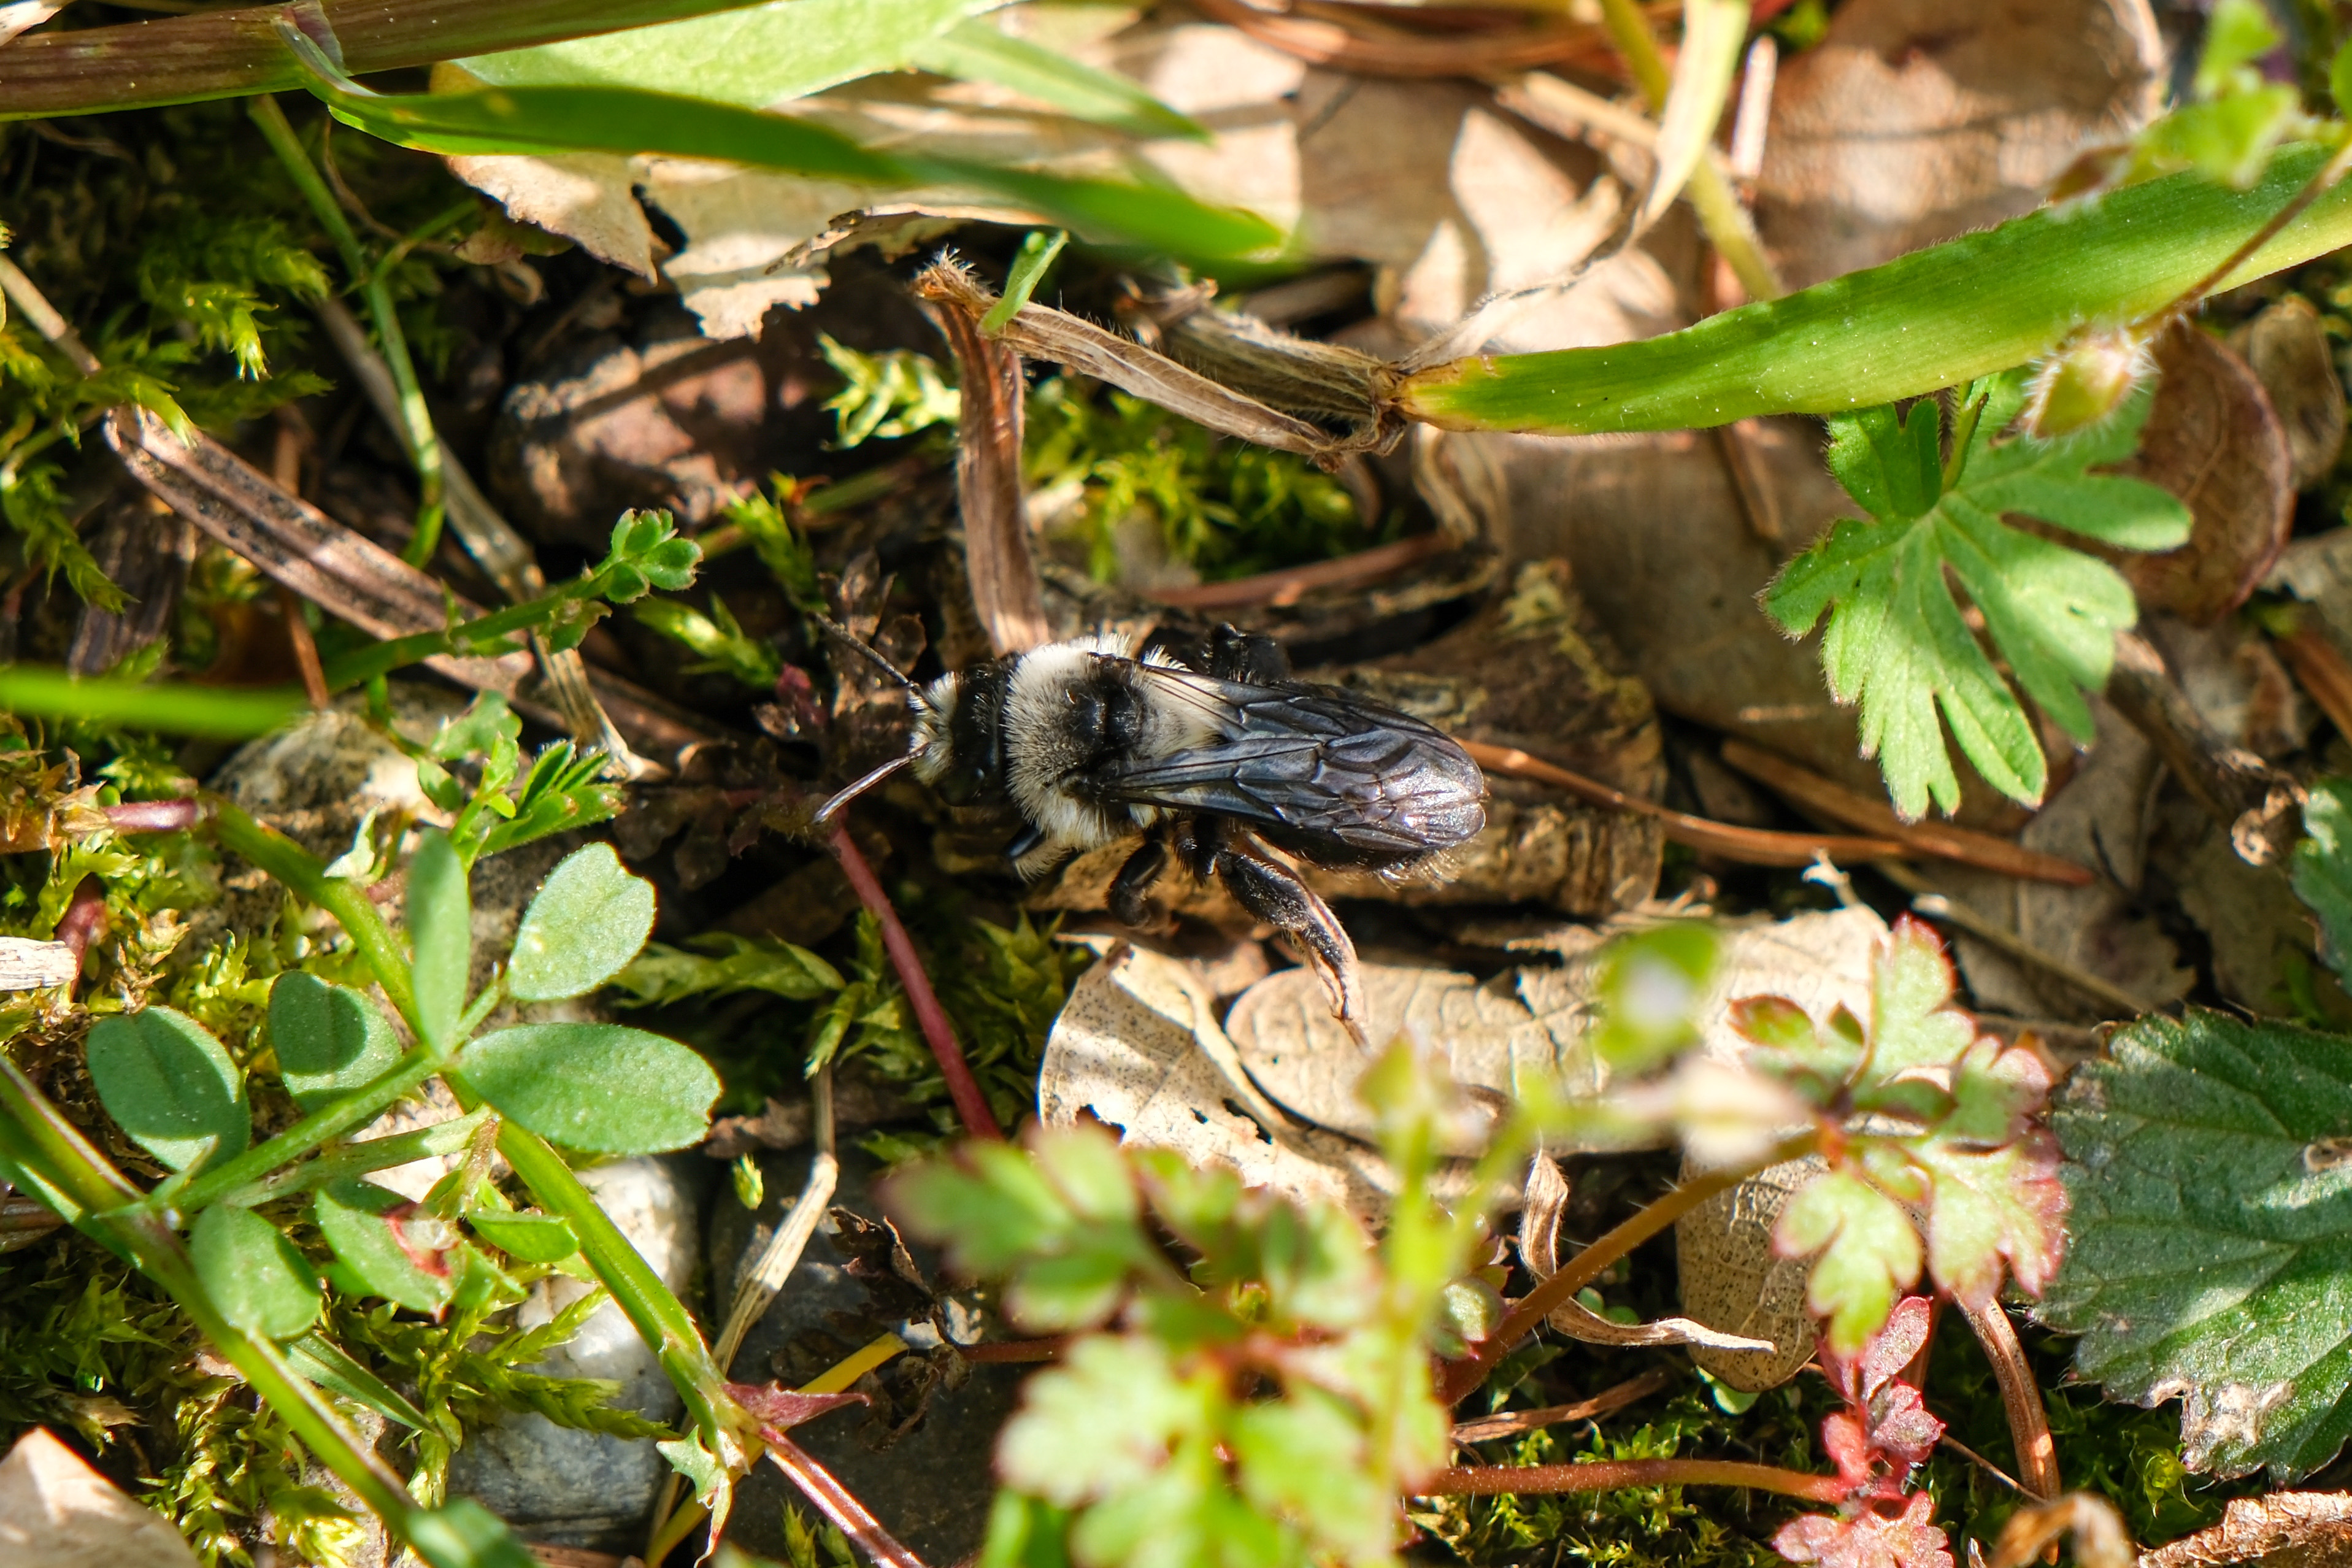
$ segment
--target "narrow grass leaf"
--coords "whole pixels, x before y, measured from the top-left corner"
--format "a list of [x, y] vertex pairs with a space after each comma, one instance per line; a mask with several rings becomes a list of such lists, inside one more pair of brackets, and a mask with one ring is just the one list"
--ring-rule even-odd
[[268, 733], [308, 709], [308, 700], [299, 689], [236, 690], [184, 685], [159, 685], [101, 678], [76, 678], [60, 669], [17, 666], [0, 669], [0, 712], [18, 717], [71, 721], [217, 739], [243, 739]]
[[413, 986], [418, 1016], [428, 1047], [445, 1052], [456, 1045], [457, 1027], [465, 1005], [471, 957], [471, 911], [467, 868], [446, 836], [437, 829], [425, 828], [408, 868], [405, 910], [413, 952]]

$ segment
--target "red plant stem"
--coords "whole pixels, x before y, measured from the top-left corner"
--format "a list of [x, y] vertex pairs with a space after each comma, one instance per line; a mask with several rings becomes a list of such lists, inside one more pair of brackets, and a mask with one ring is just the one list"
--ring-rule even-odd
[[101, 809], [109, 824], [118, 833], [134, 833], [178, 831], [192, 828], [201, 817], [201, 807], [194, 797], [157, 801], [124, 803]]
[[1671, 1458], [1529, 1466], [1452, 1467], [1439, 1471], [1413, 1488], [1415, 1495], [1504, 1495], [1608, 1490], [1672, 1485], [1720, 1485], [1764, 1490], [1823, 1503], [1842, 1502], [1849, 1489], [1841, 1479], [1741, 1461]]
[[1977, 1335], [1993, 1368], [2011, 1427], [2021, 1489], [2042, 1502], [2059, 1496], [2063, 1485], [2041, 1391], [2005, 1310], [1996, 1300], [1978, 1308], [1956, 1302]]
[[1660, 1232], [1703, 1201], [1773, 1165], [1814, 1152], [1819, 1134], [1810, 1131], [1784, 1141], [1758, 1160], [1699, 1175], [1651, 1203], [1591, 1245], [1513, 1305], [1492, 1335], [1475, 1343], [1468, 1357], [1444, 1364], [1439, 1398], [1450, 1407], [1482, 1384], [1496, 1362], [1615, 1260]]
[[53, 933], [53, 939], [71, 949], [78, 964], [103, 928], [105, 912], [105, 887], [96, 876], [85, 877], [77, 886]]
[[880, 1568], [927, 1568], [922, 1560], [896, 1540], [865, 1506], [814, 1458], [774, 1426], [762, 1426], [761, 1435], [768, 1457], [851, 1542], [865, 1552]]
[[937, 1061], [952, 1100], [968, 1133], [974, 1138], [1002, 1140], [1004, 1135], [963, 1055], [909, 937], [887, 897], [847, 829], [845, 812], [829, 824], [830, 847], [864, 907], [878, 922], [885, 945], [922, 1032]]
[[964, 1360], [977, 1363], [1024, 1363], [1057, 1361], [1067, 1347], [1073, 1336], [1056, 1335], [1034, 1339], [996, 1342], [954, 1347]]

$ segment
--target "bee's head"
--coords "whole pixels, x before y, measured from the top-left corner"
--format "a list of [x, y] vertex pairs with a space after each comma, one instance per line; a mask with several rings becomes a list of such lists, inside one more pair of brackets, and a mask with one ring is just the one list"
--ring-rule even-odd
[[991, 664], [943, 676], [909, 694], [916, 722], [910, 746], [913, 772], [950, 805], [968, 805], [1002, 795], [1004, 786], [1003, 724], [1007, 675], [1002, 666]]

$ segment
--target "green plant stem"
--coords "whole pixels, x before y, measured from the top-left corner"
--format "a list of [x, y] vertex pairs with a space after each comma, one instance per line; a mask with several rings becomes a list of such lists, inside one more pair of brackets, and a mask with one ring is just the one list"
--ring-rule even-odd
[[[1685, 191], [1708, 240], [1732, 268], [1751, 300], [1765, 300], [1780, 298], [1785, 291], [1769, 260], [1763, 256], [1738, 195], [1711, 160], [1702, 156], [1689, 175]], [[1654, 117], [1663, 116], [1671, 86], [1671, 76], [1652, 36], [1647, 20], [1633, 0], [1602, 0], [1603, 24], [1626, 61]]]
[[416, 1010], [405, 952], [362, 886], [326, 875], [324, 865], [289, 837], [256, 819], [221, 795], [201, 796], [208, 807], [221, 846], [245, 858], [300, 897], [331, 913], [352, 939], [386, 995], [417, 1040], [425, 1037]]
[[231, 1324], [209, 1298], [175, 1232], [159, 1216], [121, 1206], [120, 1198], [137, 1190], [71, 1126], [14, 1062], [0, 1056], [0, 1119], [9, 1156], [20, 1163], [37, 1159], [41, 1176], [82, 1209], [72, 1222], [123, 1255], [169, 1293], [216, 1350], [236, 1366], [251, 1388], [278, 1412], [298, 1438], [405, 1542], [414, 1501], [400, 1482], [346, 1427], [311, 1387], [288, 1366], [276, 1346]]
[[353, 287], [362, 292], [397, 391], [403, 437], [419, 480], [417, 528], [402, 557], [411, 565], [423, 566], [436, 550], [445, 512], [443, 454], [385, 278], [386, 268], [373, 264], [345, 216], [274, 98], [264, 92], [251, 100], [247, 111], [341, 253]]
[[479, 652], [482, 645], [514, 635], [540, 630], [566, 604], [600, 596], [610, 579], [605, 574], [597, 572], [557, 587], [535, 598], [489, 613], [452, 627], [375, 642], [327, 663], [323, 676], [330, 690], [338, 692], [361, 685], [405, 666], [445, 654]]
[[1440, 1400], [1449, 1407], [1476, 1389], [1503, 1354], [1538, 1327], [1558, 1308], [1599, 1276], [1609, 1266], [1709, 1198], [1772, 1166], [1815, 1152], [1819, 1132], [1810, 1130], [1788, 1138], [1757, 1160], [1698, 1175], [1658, 1198], [1596, 1240], [1514, 1304], [1491, 1335], [1473, 1344], [1469, 1356], [1444, 1364]]
[[465, 1150], [474, 1132], [491, 1114], [486, 1109], [415, 1131], [364, 1141], [261, 1181], [221, 1194], [221, 1200], [248, 1206], [312, 1190], [352, 1177]]
[[655, 1353], [702, 1431], [715, 1435], [733, 1433], [743, 1421], [725, 1390], [725, 1383], [688, 1312], [622, 1233], [554, 1149], [539, 1136], [509, 1121], [501, 1123], [497, 1145], [544, 1211], [568, 1219], [584, 1257], [609, 1294]]
[[[2336, 149], [2305, 144], [2282, 152], [2252, 189], [2237, 192], [2187, 172], [2032, 214], [1785, 297], [1720, 313], [1680, 331], [1604, 348], [1475, 357], [1408, 375], [1392, 393], [1400, 414], [1444, 427], [1566, 434], [1697, 428], [1771, 414], [1843, 412], [1910, 398], [2030, 362], [2088, 324], [2144, 321], [2208, 278], [2305, 189]], [[2352, 191], [2340, 184], [2325, 191], [2211, 285], [2232, 288], [2352, 243]]]
[[1480, 1496], [1596, 1491], [1666, 1486], [1717, 1485], [1763, 1490], [1821, 1503], [1843, 1502], [1850, 1489], [1837, 1477], [1804, 1473], [1761, 1464], [1725, 1460], [1669, 1458], [1525, 1466], [1452, 1467], [1439, 1471], [1413, 1488], [1415, 1496], [1475, 1495]]

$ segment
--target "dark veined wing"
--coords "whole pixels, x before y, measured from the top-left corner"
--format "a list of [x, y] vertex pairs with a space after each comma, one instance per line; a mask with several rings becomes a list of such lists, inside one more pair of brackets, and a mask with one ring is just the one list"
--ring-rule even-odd
[[1374, 858], [1403, 858], [1463, 843], [1484, 826], [1486, 783], [1475, 763], [1449, 736], [1418, 719], [1333, 688], [1292, 683], [1260, 685], [1229, 682], [1160, 666], [1138, 666], [1152, 701], [1182, 704], [1213, 721], [1215, 739], [1160, 759], [1114, 761], [1091, 773], [1087, 787], [1105, 800], [1220, 814], [1292, 837], [1334, 840], [1348, 852]]

